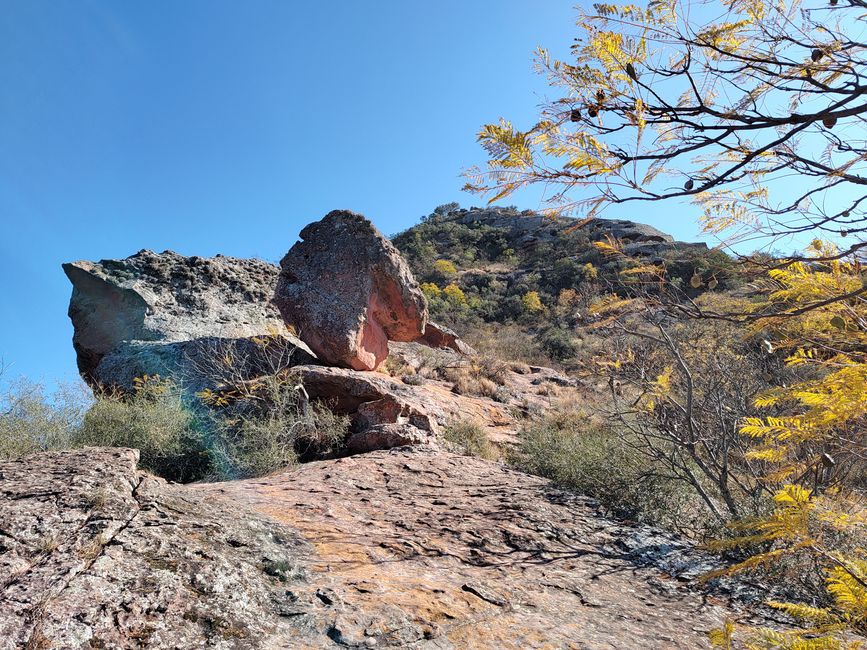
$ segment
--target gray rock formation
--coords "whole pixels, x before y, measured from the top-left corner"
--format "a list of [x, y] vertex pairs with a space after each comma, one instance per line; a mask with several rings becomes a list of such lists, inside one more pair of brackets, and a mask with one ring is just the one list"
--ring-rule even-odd
[[214, 351], [232, 352], [238, 359], [240, 372], [254, 371], [258, 363], [273, 362], [258, 350], [252, 337], [281, 336], [296, 363], [310, 362], [314, 357], [304, 344], [290, 336], [271, 301], [279, 270], [275, 266], [259, 260], [248, 260], [219, 256], [214, 258], [186, 257], [170, 251], [159, 254], [145, 250], [125, 259], [94, 262], [82, 261], [64, 264], [64, 271], [74, 286], [68, 312], [74, 327], [73, 344], [77, 353], [79, 370], [90, 383], [128, 389], [132, 378], [146, 374], [168, 375], [198, 388], [214, 381], [201, 372], [212, 360]]
[[424, 334], [420, 341], [426, 345], [435, 348], [448, 348], [466, 356], [471, 356], [476, 354], [475, 350], [458, 336], [454, 331], [446, 327], [433, 322], [429, 321], [426, 326]]
[[320, 221], [308, 225], [300, 233], [301, 240], [295, 244], [281, 261], [281, 270], [274, 300], [287, 324], [291, 324], [319, 358], [327, 362], [360, 370], [373, 370], [388, 357], [388, 340], [409, 341], [417, 339], [424, 333], [427, 316], [427, 303], [408, 266], [394, 246], [363, 216], [348, 211], [333, 211]]
[[[458, 211], [451, 214], [449, 218], [466, 225], [478, 224], [508, 230], [511, 236], [517, 239], [518, 245], [525, 245], [533, 241], [545, 241], [558, 236], [565, 230], [574, 228], [578, 221], [568, 217], [550, 217], [527, 209], [522, 212], [509, 208], [492, 207]], [[645, 224], [623, 219], [604, 219], [596, 218], [579, 227], [587, 232], [591, 239], [601, 239], [608, 234], [625, 242], [674, 242], [672, 236]]]
[[298, 633], [291, 623], [296, 606], [291, 593], [304, 577], [300, 559], [311, 550], [294, 532], [250, 511], [241, 516], [236, 505], [220, 501], [136, 471], [138, 455], [133, 449], [91, 449], [43, 454], [0, 463], [0, 627], [0, 649], [37, 648], [287, 648]]

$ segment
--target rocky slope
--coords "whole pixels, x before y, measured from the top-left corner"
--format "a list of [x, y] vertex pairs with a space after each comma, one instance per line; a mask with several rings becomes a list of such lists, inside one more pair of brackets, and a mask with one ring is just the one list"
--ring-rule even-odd
[[[450, 330], [427, 324], [427, 301], [401, 255], [361, 216], [339, 211], [306, 228], [279, 268], [262, 262], [219, 257], [210, 260], [144, 251], [124, 260], [72, 263], [63, 267], [74, 286], [70, 309], [81, 373], [95, 387], [110, 385], [129, 391], [136, 376], [159, 373], [182, 385], [191, 404], [204, 386], [226, 396], [274, 372], [297, 382], [301, 410], [311, 403], [351, 417], [352, 427], [333, 456], [262, 478], [224, 483], [175, 485], [138, 471], [135, 451], [99, 448], [47, 453], [0, 464], [0, 648], [252, 648], [393, 647], [448, 648], [705, 648], [706, 632], [728, 616], [750, 615], [703, 592], [691, 581], [708, 563], [684, 542], [648, 529], [627, 526], [602, 517], [592, 502], [494, 462], [456, 455], [441, 434], [453, 422], [470, 420], [504, 448], [513, 442], [522, 418], [550, 407], [552, 394], [577, 403], [583, 396], [581, 384], [550, 369], [479, 357]], [[681, 249], [666, 234], [630, 221], [585, 224], [499, 210], [471, 210], [447, 215], [434, 231], [445, 237], [490, 237], [488, 252], [551, 262], [549, 246], [572, 246], [572, 233], [582, 227], [581, 243], [612, 234], [652, 256]]]
[[504, 648], [707, 648], [706, 633], [728, 615], [744, 618], [745, 614], [726, 602], [696, 591], [688, 581], [699, 569], [685, 543], [604, 519], [589, 500], [555, 489], [544, 480], [512, 472], [496, 464], [423, 448], [403, 448], [308, 464], [263, 479], [202, 485], [173, 485], [136, 471], [134, 451], [91, 448], [0, 463], [0, 648], [325, 648], [329, 647]]

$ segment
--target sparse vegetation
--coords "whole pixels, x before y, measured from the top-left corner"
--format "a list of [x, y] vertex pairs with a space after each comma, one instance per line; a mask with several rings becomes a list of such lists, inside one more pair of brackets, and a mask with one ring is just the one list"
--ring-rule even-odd
[[603, 420], [565, 406], [556, 409], [528, 423], [520, 433], [519, 449], [510, 457], [514, 465], [528, 472], [549, 478], [556, 483], [593, 497], [610, 513], [620, 517], [657, 524], [694, 535], [702, 527], [702, 520], [697, 510], [696, 498], [685, 483], [641, 453], [639, 446], [628, 436], [616, 430]]
[[210, 462], [207, 446], [207, 435], [204, 423], [183, 401], [181, 392], [169, 381], [149, 378], [138, 383], [136, 391], [131, 395], [124, 396], [110, 393], [99, 395], [93, 405], [85, 414], [80, 425], [72, 430], [69, 447], [94, 446], [128, 447], [140, 450], [140, 467], [174, 481], [183, 482], [199, 479], [207, 473]]
[[173, 481], [221, 480], [262, 475], [292, 465], [303, 455], [327, 455], [339, 448], [348, 431], [349, 418], [333, 413], [323, 405], [307, 404], [298, 397], [297, 383], [274, 380], [267, 408], [262, 393], [258, 397], [261, 402], [223, 403], [223, 409], [206, 410], [186, 402], [182, 391], [170, 381], [153, 377], [139, 379], [132, 394], [104, 392], [91, 399], [82, 387], [60, 391], [49, 398], [40, 386], [21, 382], [12, 386], [4, 397], [0, 421], [0, 458], [16, 458], [33, 452], [90, 446], [128, 447], [139, 449], [141, 468]]
[[443, 437], [448, 441], [454, 444], [464, 454], [494, 461], [498, 456], [496, 449], [483, 429], [477, 423], [469, 421], [458, 421], [450, 424], [443, 432]]

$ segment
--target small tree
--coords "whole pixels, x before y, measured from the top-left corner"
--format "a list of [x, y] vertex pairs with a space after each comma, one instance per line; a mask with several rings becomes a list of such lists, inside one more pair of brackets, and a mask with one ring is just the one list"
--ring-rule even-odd
[[[592, 216], [611, 205], [678, 198], [693, 199], [702, 209], [705, 230], [775, 238], [817, 229], [827, 234], [858, 237], [867, 227], [862, 205], [867, 184], [867, 146], [864, 128], [867, 111], [867, 87], [864, 83], [863, 0], [832, 0], [825, 6], [803, 8], [799, 2], [767, 3], [763, 0], [679, 4], [669, 0], [653, 0], [647, 6], [594, 4], [595, 13], [579, 15], [572, 62], [557, 60], [541, 47], [537, 53], [537, 68], [562, 95], [542, 105], [539, 122], [522, 132], [506, 121], [485, 125], [478, 137], [490, 156], [487, 170], [471, 169], [467, 189], [500, 199], [524, 186], [541, 183], [557, 189], [547, 198], [555, 209], [573, 208]], [[786, 195], [773, 202], [770, 188], [786, 187]], [[850, 253], [865, 247], [862, 239], [845, 249]], [[579, 187], [591, 188], [581, 199], [571, 195]], [[782, 183], [794, 174], [798, 184]]]
[[[787, 635], [767, 632], [750, 647], [813, 648], [844, 647], [833, 635], [844, 628], [863, 632], [867, 602], [867, 570], [863, 545], [833, 546], [845, 534], [864, 537], [864, 483], [841, 483], [840, 461], [849, 456], [864, 459], [867, 401], [867, 283], [862, 265], [867, 219], [862, 205], [867, 198], [867, 87], [865, 80], [864, 0], [833, 0], [807, 8], [797, 1], [731, 0], [704, 3], [651, 0], [647, 6], [599, 4], [579, 17], [570, 61], [558, 60], [540, 48], [536, 66], [560, 95], [542, 105], [538, 122], [522, 131], [506, 120], [484, 126], [478, 137], [489, 156], [487, 169], [470, 169], [467, 189], [498, 200], [534, 183], [555, 189], [548, 197], [552, 211], [575, 210], [591, 219], [612, 205], [689, 199], [700, 208], [702, 228], [731, 242], [756, 240], [768, 247], [801, 235], [820, 238], [807, 251], [784, 260], [766, 258], [769, 275], [761, 288], [767, 298], [729, 313], [704, 309], [687, 299], [688, 313], [748, 323], [766, 337], [768, 351], [788, 350], [788, 364], [813, 364], [817, 379], [782, 387], [757, 398], [756, 406], [778, 408], [780, 416], [744, 420], [740, 430], [758, 443], [748, 456], [774, 467], [762, 480], [776, 490], [773, 514], [751, 524], [751, 533], [728, 544], [763, 543], [771, 547], [735, 568], [749, 568], [791, 553], [810, 553], [827, 569], [831, 608], [812, 611], [781, 605], [811, 621], [814, 627]], [[730, 648], [734, 626], [717, 632], [713, 642]], [[815, 517], [837, 533], [819, 535]], [[658, 275], [655, 269], [641, 268], [632, 273]], [[701, 287], [704, 278], [693, 276], [689, 284]]]

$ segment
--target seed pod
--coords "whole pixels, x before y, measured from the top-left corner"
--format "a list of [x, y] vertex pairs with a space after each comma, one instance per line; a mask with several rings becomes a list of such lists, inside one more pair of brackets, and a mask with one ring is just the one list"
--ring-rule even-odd
[[815, 62], [819, 61], [823, 55], [822, 51], [818, 49], [813, 49], [811, 53], [811, 59], [814, 63]]
[[836, 315], [830, 319], [830, 324], [838, 329], [846, 329], [846, 323], [844, 319], [838, 315]]
[[709, 289], [713, 290], [714, 289], [718, 286], [718, 282], [716, 278], [714, 277], [713, 277], [709, 280], [707, 285]]
[[581, 117], [581, 111], [578, 109], [572, 109], [570, 112], [570, 121], [572, 122], [576, 122], [580, 121]]
[[592, 118], [595, 118], [598, 114], [598, 110], [594, 107], [590, 107], [588, 110], [588, 116]]
[[690, 286], [697, 289], [701, 287], [703, 283], [700, 275], [696, 271], [690, 280]]
[[625, 69], [627, 75], [633, 80], [637, 80], [637, 75], [633, 65], [631, 62], [627, 62]]
[[847, 237], [848, 235], [848, 231], [844, 229], [842, 230], [840, 230], [840, 236], [843, 237]]
[[602, 103], [605, 99], [605, 95], [604, 90], [601, 89], [597, 90], [596, 96], [597, 102]]
[[833, 116], [828, 116], [821, 121], [825, 128], [831, 129], [835, 126], [837, 122], [837, 118]]
[[684, 184], [683, 188], [687, 191], [691, 191], [694, 187], [694, 183], [693, 179], [688, 179]]
[[836, 6], [838, 4], [838, 0], [830, 0], [830, 5], [832, 6]]

